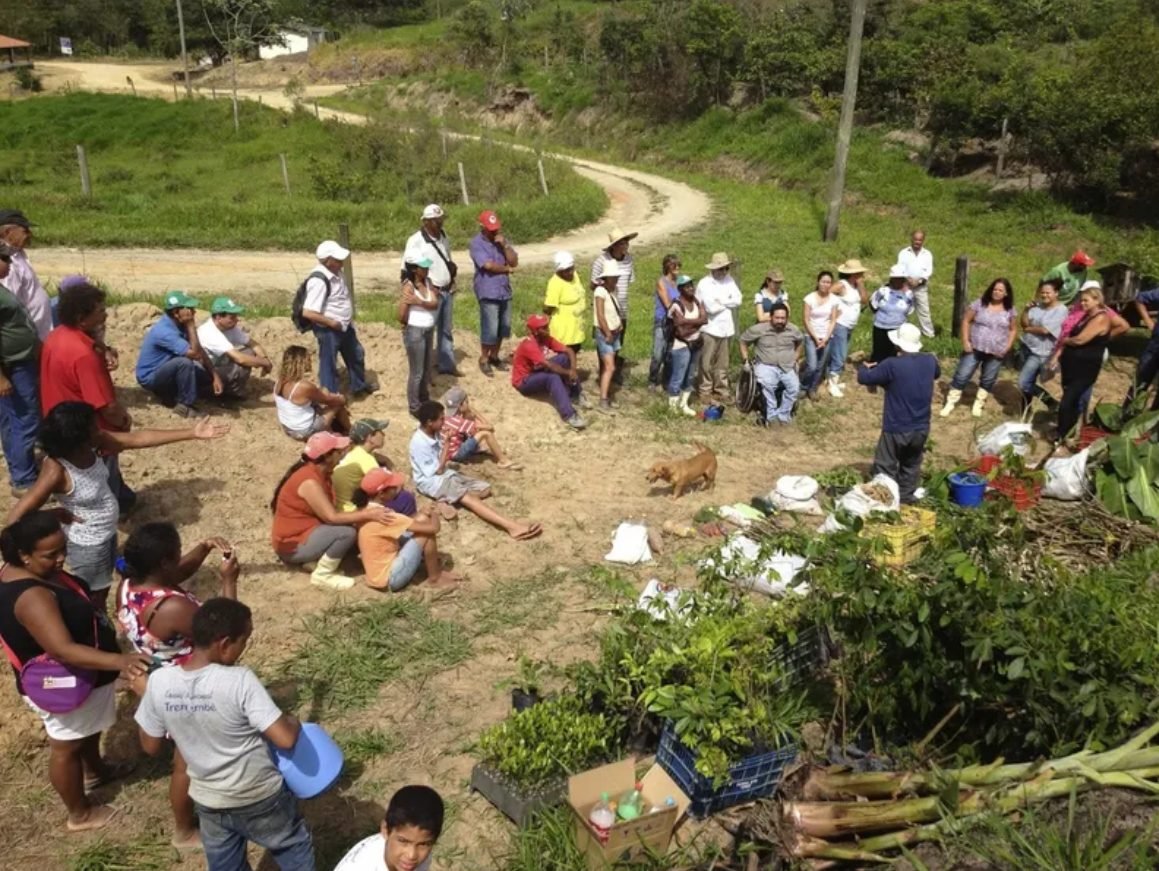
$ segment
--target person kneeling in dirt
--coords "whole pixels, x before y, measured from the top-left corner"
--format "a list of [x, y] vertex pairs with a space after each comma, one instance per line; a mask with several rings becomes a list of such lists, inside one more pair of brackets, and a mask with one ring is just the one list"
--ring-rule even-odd
[[[384, 522], [365, 523], [359, 528], [358, 543], [368, 586], [398, 592], [407, 586], [417, 574], [420, 567], [425, 566], [427, 574], [426, 587], [438, 589], [448, 588], [463, 580], [460, 576], [444, 570], [438, 550], [436, 537], [441, 525], [438, 516], [417, 512], [413, 517], [395, 513]], [[353, 497], [355, 508], [366, 508], [371, 502], [388, 507], [401, 494], [405, 478], [400, 474], [379, 467], [365, 475]]]
[[857, 372], [859, 384], [882, 386], [885, 390], [882, 430], [875, 453], [872, 475], [884, 474], [897, 481], [901, 503], [908, 504], [915, 502], [925, 447], [929, 435], [932, 399], [935, 383], [942, 373], [935, 355], [921, 352], [921, 332], [917, 326], [907, 323], [888, 333], [889, 340], [898, 347], [898, 355], [877, 363], [866, 363]]
[[[551, 403], [568, 426], [579, 431], [588, 425], [572, 406], [572, 400], [581, 401], [575, 351], [551, 337], [548, 331], [550, 320], [546, 315], [530, 315], [526, 322], [529, 335], [520, 342], [513, 355], [511, 380], [514, 387], [525, 396], [547, 393]], [[549, 359], [544, 349], [555, 353]]]
[[422, 785], [408, 785], [399, 789], [390, 800], [379, 832], [360, 841], [340, 861], [334, 871], [429, 871], [431, 864], [431, 854], [442, 832], [444, 820], [444, 803], [438, 793], [430, 787]]
[[516, 540], [526, 540], [538, 536], [542, 531], [541, 524], [511, 520], [486, 506], [483, 500], [490, 496], [491, 491], [489, 483], [446, 469], [451, 460], [449, 445], [441, 437], [445, 416], [443, 404], [433, 401], [421, 403], [418, 412], [419, 425], [410, 442], [410, 455], [413, 476], [418, 492], [438, 502], [461, 506], [487, 522], [503, 530]]
[[470, 404], [466, 391], [457, 386], [447, 391], [441, 400], [447, 412], [441, 434], [444, 441], [448, 444], [452, 462], [465, 462], [471, 457], [484, 451], [491, 454], [500, 469], [519, 470], [521, 466], [513, 462], [498, 444], [493, 424]]
[[201, 346], [194, 321], [198, 300], [180, 291], [173, 291], [166, 296], [164, 314], [147, 332], [138, 357], [135, 374], [139, 385], [183, 417], [200, 416], [195, 404], [199, 398], [221, 397], [224, 385], [209, 356]]
[[245, 308], [230, 298], [222, 296], [214, 299], [210, 307], [211, 317], [198, 327], [197, 333], [201, 346], [209, 356], [223, 384], [223, 397], [242, 399], [252, 370], [256, 369], [266, 376], [272, 371], [273, 363], [261, 346], [244, 330], [238, 324], [238, 316], [245, 313]]

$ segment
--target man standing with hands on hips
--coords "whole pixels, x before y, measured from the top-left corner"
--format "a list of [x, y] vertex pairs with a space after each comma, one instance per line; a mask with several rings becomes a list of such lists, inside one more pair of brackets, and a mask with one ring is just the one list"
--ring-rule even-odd
[[356, 398], [372, 393], [375, 389], [367, 381], [365, 375], [365, 355], [355, 330], [353, 300], [343, 274], [343, 265], [351, 252], [333, 240], [326, 240], [317, 247], [316, 254], [319, 264], [307, 279], [302, 318], [309, 322], [318, 344], [319, 380], [323, 388], [333, 393], [340, 393], [337, 359], [340, 353], [347, 369], [351, 394]]
[[454, 356], [453, 320], [453, 305], [457, 267], [452, 258], [449, 240], [443, 229], [445, 213], [438, 204], [428, 204], [422, 212], [420, 229], [409, 238], [405, 246], [403, 263], [416, 263], [425, 259], [431, 261], [428, 276], [429, 282], [437, 292], [439, 303], [435, 317], [435, 325], [437, 349], [437, 372], [461, 377]]
[[470, 241], [469, 252], [475, 267], [474, 290], [480, 307], [480, 337], [481, 347], [478, 365], [484, 375], [492, 377], [495, 369], [505, 370], [506, 366], [499, 357], [502, 340], [511, 336], [511, 311], [512, 289], [510, 276], [518, 266], [518, 255], [501, 231], [501, 221], [494, 211], [486, 210], [479, 215], [480, 232]]
[[896, 262], [904, 271], [907, 278], [907, 285], [913, 293], [914, 306], [922, 335], [927, 338], [934, 337], [935, 331], [931, 313], [929, 294], [929, 281], [932, 276], [934, 267], [932, 252], [925, 247], [925, 232], [919, 229], [911, 234], [911, 245], [904, 248], [899, 252]]

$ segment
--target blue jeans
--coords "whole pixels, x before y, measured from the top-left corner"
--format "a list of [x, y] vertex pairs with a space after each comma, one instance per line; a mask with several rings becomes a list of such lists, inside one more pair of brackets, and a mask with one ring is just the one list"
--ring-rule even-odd
[[669, 396], [676, 396], [683, 392], [687, 392], [691, 390], [699, 359], [700, 347], [692, 348], [687, 347], [681, 348], [674, 347], [671, 352], [670, 373], [667, 385], [667, 392]]
[[598, 355], [601, 357], [618, 354], [622, 348], [622, 333], [616, 332], [611, 344], [605, 340], [604, 335], [598, 328], [594, 332], [595, 343]]
[[246, 857], [247, 840], [268, 850], [281, 871], [315, 871], [315, 862], [311, 836], [299, 811], [296, 798], [284, 786], [279, 792], [261, 801], [242, 807], [220, 810], [195, 805], [209, 871], [250, 871], [251, 867]]
[[464, 462], [479, 451], [479, 443], [477, 437], [471, 436], [461, 442], [459, 447], [452, 459], [456, 462]]
[[1019, 345], [1018, 358], [1020, 366], [1019, 373], [1019, 388], [1027, 404], [1037, 396], [1049, 405], [1053, 400], [1049, 393], [1037, 382], [1049, 361], [1049, 356], [1041, 356], [1032, 352], [1024, 345]]
[[181, 404], [187, 406], [193, 406], [200, 396], [208, 395], [212, 388], [212, 377], [199, 362], [183, 356], [172, 358], [154, 371], [148, 381], [138, 381], [139, 385], [154, 395], [165, 405]]
[[[1145, 347], [1139, 358], [1133, 386], [1129, 389], [1125, 403], [1131, 402], [1137, 393], [1147, 389], [1159, 374], [1159, 337], [1153, 336]], [[1159, 410], [1159, 390], [1152, 402], [1151, 410]]]
[[365, 356], [353, 323], [345, 331], [339, 332], [317, 326], [312, 328], [318, 343], [319, 363], [319, 383], [327, 390], [337, 393], [340, 389], [337, 365], [337, 359], [340, 354], [347, 368], [350, 390], [354, 394], [370, 389], [365, 376]]
[[13, 386], [10, 395], [0, 397], [0, 441], [8, 467], [12, 486], [21, 488], [30, 486], [37, 480], [38, 470], [35, 462], [34, 449], [40, 421], [38, 381], [39, 363], [35, 360], [6, 364], [2, 369]]
[[649, 376], [649, 384], [659, 385], [664, 383], [664, 371], [669, 352], [669, 344], [665, 337], [664, 328], [665, 318], [654, 319], [653, 332], [653, 340]]
[[1002, 357], [978, 351], [961, 354], [950, 388], [956, 390], [962, 390], [970, 381], [977, 370], [981, 366], [980, 388], [990, 393], [1000, 374], [1003, 361]]
[[829, 351], [829, 361], [828, 370], [829, 374], [839, 374], [843, 371], [847, 357], [850, 338], [852, 330], [848, 327], [839, 324], [835, 324], [827, 347]]
[[388, 574], [388, 588], [393, 592], [397, 592], [405, 588], [413, 579], [424, 562], [423, 543], [415, 537], [408, 534], [405, 541], [400, 540], [400, 548], [391, 564]]
[[511, 336], [511, 300], [499, 300], [479, 299], [480, 315], [480, 343], [485, 346], [492, 347], [500, 345], [503, 339]]
[[438, 306], [435, 317], [435, 327], [437, 338], [437, 371], [444, 374], [452, 373], [457, 369], [454, 354], [453, 319], [454, 293], [444, 290], [440, 293]]
[[814, 390], [820, 383], [825, 373], [826, 368], [831, 364], [832, 354], [828, 342], [823, 349], [819, 349], [814, 341], [810, 336], [806, 335], [804, 340], [805, 364], [800, 376], [800, 389], [808, 393]]
[[[799, 394], [800, 384], [797, 374], [793, 369], [786, 371], [777, 366], [755, 363], [754, 374], [763, 391], [766, 407], [766, 421], [779, 421], [785, 423], [791, 423], [793, 407]], [[775, 395], [779, 386], [783, 388], [779, 406]]]
[[403, 330], [403, 343], [408, 363], [408, 374], [406, 392], [409, 413], [416, 415], [421, 403], [428, 400], [434, 357], [435, 327], [417, 327], [407, 325]]

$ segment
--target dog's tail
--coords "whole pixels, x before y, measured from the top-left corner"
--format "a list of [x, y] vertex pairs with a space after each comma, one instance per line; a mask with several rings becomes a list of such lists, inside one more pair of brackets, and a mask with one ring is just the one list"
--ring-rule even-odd
[[711, 449], [705, 444], [701, 442], [693, 440], [692, 445], [697, 448], [702, 452], [707, 452], [712, 453]]

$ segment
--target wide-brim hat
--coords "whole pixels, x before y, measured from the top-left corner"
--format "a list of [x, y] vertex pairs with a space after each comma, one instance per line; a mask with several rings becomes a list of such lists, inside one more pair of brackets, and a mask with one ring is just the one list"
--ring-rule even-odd
[[903, 351], [909, 353], [915, 353], [920, 352], [922, 345], [922, 337], [920, 329], [913, 324], [906, 323], [901, 326], [888, 332], [888, 337], [893, 344]]
[[630, 241], [638, 236], [638, 232], [626, 232], [617, 226], [613, 226], [608, 235], [608, 243], [609, 247], [614, 245], [620, 241]]
[[726, 252], [717, 252], [713, 254], [709, 263], [705, 264], [705, 269], [713, 270], [726, 268], [731, 265], [731, 260]]
[[867, 272], [866, 268], [859, 259], [854, 258], [846, 261], [838, 267], [839, 274], [854, 274], [863, 273]]
[[778, 269], [771, 269], [766, 274], [766, 281], [773, 282], [783, 283], [785, 280], [783, 273]]

